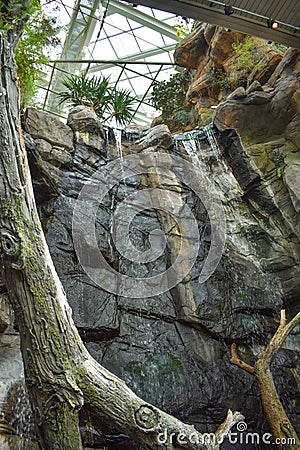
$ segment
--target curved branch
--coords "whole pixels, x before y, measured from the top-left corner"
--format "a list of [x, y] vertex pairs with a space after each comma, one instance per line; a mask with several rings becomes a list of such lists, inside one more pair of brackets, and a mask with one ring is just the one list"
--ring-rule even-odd
[[238, 357], [237, 352], [237, 347], [236, 343], [232, 343], [231, 348], [231, 356], [230, 363], [231, 363], [238, 366], [244, 370], [252, 374], [255, 374], [255, 368], [252, 366], [244, 362]]
[[85, 407], [95, 414], [108, 424], [113, 422], [117, 429], [124, 432], [143, 445], [143, 448], [152, 449], [179, 449], [183, 448], [193, 450], [215, 450], [219, 449], [219, 445], [235, 424], [245, 418], [238, 412], [233, 413], [229, 410], [224, 422], [215, 433], [200, 433], [191, 425], [186, 424], [141, 399], [130, 390], [125, 383], [98, 364], [89, 354], [81, 370], [81, 379], [79, 386], [84, 396]]
[[300, 312], [294, 316], [294, 317], [290, 322], [286, 323], [286, 319], [285, 310], [281, 310], [281, 318], [279, 326], [276, 332], [267, 346], [263, 353], [260, 355], [259, 360], [264, 360], [265, 364], [270, 365], [275, 358], [279, 350], [282, 346], [285, 340], [289, 334], [295, 327], [300, 321]]

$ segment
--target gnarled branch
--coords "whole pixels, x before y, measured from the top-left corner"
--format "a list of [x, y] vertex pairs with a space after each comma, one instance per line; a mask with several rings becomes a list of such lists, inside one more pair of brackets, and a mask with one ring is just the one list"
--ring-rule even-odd
[[[231, 357], [230, 362], [251, 373], [256, 377], [259, 385], [263, 406], [274, 435], [282, 444], [278, 444], [278, 448], [287, 448], [291, 450], [295, 450], [300, 448], [300, 440], [288, 417], [287, 416], [279, 397], [274, 383], [270, 367], [271, 364], [288, 335], [292, 330], [300, 321], [300, 311], [290, 322], [286, 323], [286, 317], [285, 310], [281, 310], [281, 316], [280, 323], [277, 330], [265, 349], [261, 354], [256, 362], [255, 367], [251, 366], [239, 359], [237, 352], [237, 348], [234, 342], [231, 347]], [[290, 443], [286, 444], [287, 440]]]
[[231, 356], [230, 363], [234, 364], [238, 366], [244, 370], [252, 374], [256, 373], [255, 372], [255, 368], [252, 366], [244, 362], [238, 357], [237, 352], [237, 348], [236, 343], [232, 343], [231, 348]]

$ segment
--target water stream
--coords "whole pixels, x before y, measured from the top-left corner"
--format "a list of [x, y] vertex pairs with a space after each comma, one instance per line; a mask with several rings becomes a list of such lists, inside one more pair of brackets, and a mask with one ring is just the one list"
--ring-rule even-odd
[[122, 143], [122, 133], [121, 129], [115, 128], [113, 128], [114, 137], [115, 137], [117, 153], [121, 161], [121, 165], [123, 160]]

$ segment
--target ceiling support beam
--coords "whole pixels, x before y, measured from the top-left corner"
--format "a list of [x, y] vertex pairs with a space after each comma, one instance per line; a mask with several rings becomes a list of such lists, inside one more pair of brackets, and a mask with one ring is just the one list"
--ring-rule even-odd
[[123, 16], [127, 17], [127, 18], [139, 23], [158, 32], [163, 35], [167, 36], [171, 38], [177, 42], [179, 41], [175, 28], [155, 18], [136, 9], [130, 5], [129, 5], [113, 0], [108, 1], [106, 0], [103, 3], [104, 6], [108, 5], [108, 14], [118, 13]]
[[[99, 17], [96, 17], [102, 14], [102, 6], [99, 0], [94, 0], [91, 2], [88, 0], [77, 0], [71, 18], [70, 24], [68, 28], [68, 32], [65, 40], [61, 56], [61, 60], [68, 60], [76, 62], [70, 67], [69, 62], [59, 66], [61, 70], [68, 73], [72, 69], [72, 73], [80, 69], [82, 65], [78, 62], [84, 55], [86, 49], [90, 43], [91, 38], [94, 32], [96, 25], [99, 21]], [[62, 82], [62, 72], [55, 71], [55, 75], [51, 77], [51, 87], [49, 82], [49, 89], [44, 104], [47, 103], [48, 107], [59, 112], [60, 106], [57, 101], [57, 97], [50, 92], [53, 91], [59, 92], [63, 89]]]

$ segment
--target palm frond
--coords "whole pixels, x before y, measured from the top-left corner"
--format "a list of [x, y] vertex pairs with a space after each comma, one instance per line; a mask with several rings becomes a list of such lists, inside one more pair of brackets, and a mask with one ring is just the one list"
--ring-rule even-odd
[[115, 117], [116, 121], [119, 125], [126, 125], [130, 120], [134, 111], [133, 105], [137, 100], [131, 94], [129, 90], [125, 89], [119, 89], [121, 90], [114, 89], [111, 93], [111, 100], [110, 107], [111, 115]]

